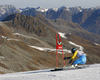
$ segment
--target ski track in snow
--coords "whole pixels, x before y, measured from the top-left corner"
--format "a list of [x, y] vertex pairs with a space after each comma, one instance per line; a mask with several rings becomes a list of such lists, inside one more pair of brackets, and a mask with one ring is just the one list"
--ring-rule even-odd
[[32, 71], [22, 72], [16, 73], [2, 74], [0, 76], [0, 80], [100, 80], [100, 64], [96, 64], [92, 65], [88, 65], [91, 66], [83, 69], [69, 70], [60, 71], [50, 72], [50, 69], [40, 70]]

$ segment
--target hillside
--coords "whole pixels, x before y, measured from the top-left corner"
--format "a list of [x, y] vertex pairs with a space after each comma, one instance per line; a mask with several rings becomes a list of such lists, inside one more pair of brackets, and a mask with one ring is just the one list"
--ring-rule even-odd
[[66, 34], [70, 33], [81, 37], [87, 40], [89, 40], [93, 42], [98, 43], [100, 44], [100, 35], [92, 33], [89, 32], [83, 29], [79, 24], [68, 21], [61, 19], [50, 19], [50, 20], [46, 18], [43, 16], [41, 15], [43, 14], [38, 14], [36, 17], [38, 18], [47, 25], [53, 28], [56, 32], [59, 32], [68, 33]]
[[[35, 43], [34, 46], [35, 44], [36, 46], [37, 42], [40, 47], [43, 44], [41, 40], [41, 44], [39, 44], [39, 41], [33, 38], [28, 38], [24, 36], [23, 37], [21, 36], [17, 36], [15, 35], [14, 37], [13, 31], [12, 33], [10, 29], [12, 29], [8, 27], [7, 33], [9, 33], [9, 35], [5, 35], [1, 34], [0, 39], [0, 73], [7, 73], [12, 72], [27, 71], [32, 70], [43, 69], [50, 68], [55, 66], [55, 57], [54, 55], [56, 54], [49, 52], [48, 53], [46, 52], [40, 51], [33, 48], [29, 47], [29, 44], [27, 42], [31, 43]], [[5, 30], [3, 31], [2, 32], [2, 33], [6, 33], [6, 30]], [[5, 29], [7, 28], [3, 25], [2, 27]], [[4, 36], [6, 37], [1, 37]], [[46, 42], [45, 45], [46, 47]]]
[[98, 10], [84, 10], [84, 11], [77, 14], [73, 15], [73, 22], [78, 23], [85, 29], [90, 32], [97, 33], [95, 34], [100, 34], [100, 27], [99, 29], [100, 25], [100, 22], [99, 24], [100, 18], [100, 9], [96, 9]]
[[[4, 19], [5, 21], [0, 23], [0, 27], [2, 31], [0, 31], [0, 68], [0, 73], [18, 72], [22, 71], [26, 71], [42, 69], [46, 69], [55, 67], [56, 59], [55, 46], [56, 48], [56, 34], [57, 32], [52, 28], [54, 25], [55, 24], [51, 22], [53, 21], [49, 21], [53, 24], [49, 25], [44, 22], [44, 21], [37, 17], [26, 16], [24, 15], [18, 14], [14, 14], [9, 16]], [[72, 34], [66, 33], [66, 38], [62, 38], [62, 43], [64, 50], [65, 48], [64, 54], [66, 56], [71, 56], [71, 54], [66, 50], [70, 50], [74, 47], [77, 47], [75, 48], [80, 49], [80, 47], [71, 44], [70, 41], [79, 45], [83, 46], [83, 49], [84, 51], [87, 55], [87, 63], [85, 64], [100, 63], [100, 59], [99, 54], [100, 45], [99, 44], [97, 45], [93, 43], [78, 36]], [[70, 29], [77, 31], [78, 30], [80, 31], [81, 30], [81, 26], [80, 28], [73, 26], [69, 25]], [[62, 57], [61, 53], [60, 55], [59, 53], [59, 67], [62, 66], [63, 66]], [[38, 50], [41, 48], [49, 48], [45, 50]], [[33, 46], [37, 47], [35, 48], [31, 47]], [[37, 48], [38, 46], [39, 48], [39, 49]], [[53, 50], [53, 51], [50, 50], [54, 49]], [[68, 62], [69, 61], [65, 62], [68, 63]], [[53, 25], [52, 27], [50, 26]], [[76, 28], [77, 30], [75, 30]], [[57, 31], [59, 31], [58, 29]], [[47, 22], [48, 24], [48, 21]]]

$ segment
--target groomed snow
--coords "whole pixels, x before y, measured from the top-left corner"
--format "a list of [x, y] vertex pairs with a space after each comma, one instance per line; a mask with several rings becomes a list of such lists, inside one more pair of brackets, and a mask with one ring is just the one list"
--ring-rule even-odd
[[60, 71], [50, 72], [50, 70], [49, 69], [41, 70], [33, 71], [21, 72], [17, 73], [3, 74], [0, 75], [0, 80], [100, 80], [100, 64], [96, 64], [92, 65], [88, 65], [91, 66], [83, 69], [69, 70]]

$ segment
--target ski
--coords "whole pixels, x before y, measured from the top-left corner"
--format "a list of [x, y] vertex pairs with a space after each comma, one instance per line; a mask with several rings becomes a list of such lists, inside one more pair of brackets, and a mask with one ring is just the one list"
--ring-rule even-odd
[[71, 67], [58, 68], [56, 68], [49, 71], [58, 71], [67, 70], [71, 70], [82, 69], [90, 66], [83, 66], [73, 67], [69, 66]]

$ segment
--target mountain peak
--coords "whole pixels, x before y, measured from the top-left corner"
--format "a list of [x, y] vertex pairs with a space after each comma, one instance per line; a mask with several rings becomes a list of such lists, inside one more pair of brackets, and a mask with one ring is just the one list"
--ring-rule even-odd
[[15, 6], [11, 5], [0, 5], [0, 21], [9, 15], [13, 13], [21, 13], [22, 10], [16, 8]]
[[9, 11], [10, 13], [21, 12], [21, 10], [16, 8], [15, 6], [11, 5], [0, 5], [0, 13], [3, 12], [7, 13], [6, 12], [8, 13]]
[[48, 11], [48, 8], [44, 8], [41, 6], [38, 7], [34, 9], [38, 10], [36, 11], [44, 12]]
[[62, 6], [58, 9], [66, 9], [68, 7]]
[[36, 9], [44, 8], [42, 6], [38, 6]]

